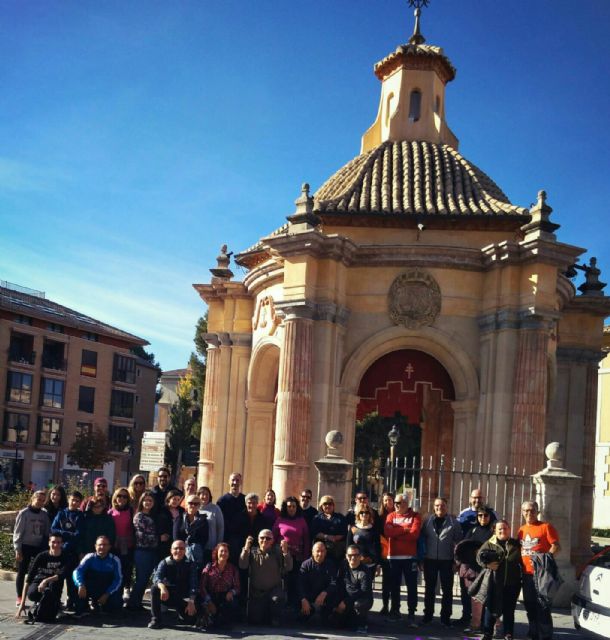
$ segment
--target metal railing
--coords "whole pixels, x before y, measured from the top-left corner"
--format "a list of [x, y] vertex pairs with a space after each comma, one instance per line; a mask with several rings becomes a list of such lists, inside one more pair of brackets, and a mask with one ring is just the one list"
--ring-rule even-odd
[[36, 351], [25, 352], [9, 348], [9, 361], [21, 364], [34, 365], [36, 360]]
[[533, 497], [535, 493], [531, 477], [522, 470], [488, 463], [453, 459], [447, 460], [442, 454], [439, 459], [419, 457], [381, 460], [355, 465], [353, 479], [354, 491], [365, 491], [372, 502], [379, 502], [384, 491], [409, 493], [412, 500], [417, 500], [422, 513], [431, 513], [434, 499], [438, 496], [444, 496], [448, 501], [450, 513], [456, 514], [469, 505], [469, 496], [473, 489], [480, 488], [487, 504], [510, 523], [513, 533], [520, 527], [520, 507], [522, 502]]

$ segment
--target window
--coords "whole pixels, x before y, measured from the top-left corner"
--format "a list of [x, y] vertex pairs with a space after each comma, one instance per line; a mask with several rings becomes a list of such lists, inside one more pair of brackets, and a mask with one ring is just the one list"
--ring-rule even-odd
[[21, 315], [16, 315], [14, 321], [17, 323], [31, 326], [32, 324], [32, 318], [19, 314]]
[[55, 446], [59, 446], [60, 442], [60, 436], [61, 432], [62, 420], [54, 417], [44, 417], [40, 416], [38, 422], [37, 444]]
[[421, 103], [422, 95], [420, 91], [416, 89], [412, 91], [410, 95], [409, 116], [409, 121], [414, 122], [419, 121], [421, 114]]
[[135, 376], [136, 362], [134, 358], [123, 356], [124, 355], [114, 354], [113, 375], [113, 381], [135, 384]]
[[83, 349], [81, 359], [81, 375], [92, 377], [96, 377], [97, 371], [97, 352]]
[[41, 382], [41, 406], [61, 409], [63, 406], [63, 402], [64, 382], [61, 380], [47, 378], [43, 378]]
[[9, 352], [9, 360], [13, 362], [17, 362], [21, 364], [35, 364], [35, 359], [36, 355], [33, 349], [33, 336], [31, 335], [14, 332], [12, 332], [10, 341]]
[[60, 333], [64, 333], [65, 331], [64, 327], [61, 325], [54, 323], [48, 323], [47, 325], [47, 329], [53, 332]]
[[45, 340], [43, 345], [42, 362], [42, 366], [49, 369], [65, 371], [67, 367], [67, 362], [64, 358], [65, 346], [63, 342], [52, 340]]
[[32, 383], [32, 375], [23, 373], [9, 371], [7, 379], [6, 398], [7, 401], [28, 404], [31, 402]]
[[86, 422], [77, 422], [76, 425], [76, 431], [75, 436], [78, 436], [84, 433], [86, 434], [90, 434], [93, 426], [92, 423]]
[[79, 391], [78, 410], [89, 413], [93, 413], [94, 411], [95, 388], [92, 387], [80, 386]]
[[111, 416], [127, 418], [133, 418], [134, 398], [134, 393], [116, 390], [112, 390], [110, 413]]
[[98, 336], [96, 333], [88, 332], [84, 332], [82, 335], [83, 338], [90, 341], [97, 342], [98, 340]]
[[29, 415], [9, 412], [5, 412], [4, 417], [4, 433], [3, 438], [5, 442], [22, 443], [27, 442], [28, 438], [29, 419]]
[[129, 439], [130, 427], [109, 424], [108, 440], [110, 451], [117, 451], [124, 452], [128, 445], [130, 438]]

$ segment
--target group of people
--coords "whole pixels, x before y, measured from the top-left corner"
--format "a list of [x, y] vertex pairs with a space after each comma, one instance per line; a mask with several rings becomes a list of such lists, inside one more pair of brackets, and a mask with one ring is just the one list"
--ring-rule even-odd
[[[229, 479], [229, 491], [214, 504], [209, 487], [197, 487], [194, 477], [185, 481], [182, 491], [170, 486], [170, 471], [160, 468], [155, 486], [147, 490], [145, 478], [139, 474], [110, 494], [105, 478], [96, 479], [92, 496], [85, 500], [77, 490], [67, 494], [61, 486], [33, 493], [30, 505], [18, 513], [14, 533], [18, 616], [22, 614], [28, 599], [34, 602], [27, 615], [38, 620], [54, 620], [60, 610], [64, 580], [68, 597], [64, 609], [79, 618], [94, 611], [139, 610], [150, 583], [150, 629], [163, 628], [166, 609], [174, 609], [183, 622], [201, 628], [233, 622], [244, 612], [249, 623], [274, 625], [296, 619], [348, 626], [366, 633], [375, 576], [382, 575], [382, 614], [392, 621], [401, 621], [401, 587], [404, 577], [407, 593], [406, 625], [413, 628], [433, 621], [437, 581], [441, 586], [440, 624], [452, 626], [452, 592], [455, 569], [459, 573], [463, 608], [460, 623], [470, 632], [481, 631], [485, 640], [492, 639], [497, 620], [502, 617], [504, 639], [512, 640], [516, 603], [521, 587], [533, 640], [547, 640], [553, 636], [550, 610], [539, 603], [535, 585], [536, 557], [546, 554], [550, 557], [560, 550], [558, 536], [552, 525], [538, 521], [537, 504], [528, 501], [521, 506], [525, 523], [513, 539], [508, 522], [498, 517], [477, 488], [471, 493], [469, 506], [456, 517], [449, 514], [447, 501], [440, 496], [433, 501], [433, 513], [424, 520], [409, 502], [409, 496], [384, 493], [378, 508], [374, 511], [365, 492], [356, 492], [354, 506], [345, 515], [337, 512], [332, 495], [319, 498], [319, 511], [311, 504], [313, 492], [304, 488], [299, 497], [289, 496], [277, 507], [275, 493], [269, 488], [261, 501], [255, 493], [242, 494], [242, 475], [233, 472]], [[416, 621], [418, 573], [422, 570], [425, 584], [423, 617]]]

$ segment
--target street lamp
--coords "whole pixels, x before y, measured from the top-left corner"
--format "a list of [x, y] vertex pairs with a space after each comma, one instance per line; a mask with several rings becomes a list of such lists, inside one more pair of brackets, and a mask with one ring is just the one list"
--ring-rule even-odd
[[[17, 488], [18, 471], [19, 465], [18, 463], [19, 459], [18, 455], [19, 451], [19, 443], [21, 442], [22, 434], [26, 429], [18, 420], [13, 428], [15, 432], [15, 456], [14, 479], [14, 484]], [[23, 478], [20, 478], [21, 483], [22, 482]]]
[[390, 489], [394, 491], [394, 471], [395, 449], [399, 439], [400, 433], [395, 423], [388, 434], [388, 438], [390, 445]]

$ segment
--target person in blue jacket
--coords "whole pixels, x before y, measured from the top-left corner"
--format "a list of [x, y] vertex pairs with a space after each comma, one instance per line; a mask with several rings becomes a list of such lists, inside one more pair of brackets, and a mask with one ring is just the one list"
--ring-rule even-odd
[[74, 490], [68, 496], [68, 507], [60, 510], [56, 515], [51, 526], [51, 534], [61, 534], [63, 541], [63, 552], [67, 558], [67, 562], [68, 570], [66, 578], [66, 584], [68, 596], [66, 607], [67, 610], [73, 610], [76, 604], [77, 598], [77, 589], [72, 578], [72, 573], [79, 562], [80, 540], [84, 525], [85, 514], [79, 509], [83, 498], [82, 494], [78, 491]]
[[95, 542], [95, 552], [86, 554], [73, 573], [73, 578], [78, 591], [78, 597], [75, 617], [82, 617], [90, 613], [89, 603], [90, 599], [94, 608], [107, 612], [118, 610], [122, 607], [122, 575], [120, 559], [114, 555], [110, 553], [111, 543], [107, 536], [99, 536]]

